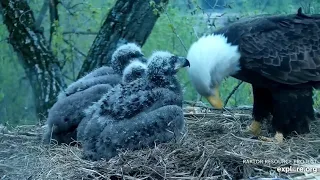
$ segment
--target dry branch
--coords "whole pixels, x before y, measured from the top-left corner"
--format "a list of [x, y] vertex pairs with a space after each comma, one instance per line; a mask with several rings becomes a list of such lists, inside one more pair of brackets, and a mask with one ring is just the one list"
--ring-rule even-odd
[[[220, 110], [222, 109], [217, 109], [213, 107], [208, 106], [201, 102], [188, 101], [186, 100], [182, 102], [184, 103], [184, 104], [196, 107], [206, 108], [208, 110], [212, 110], [212, 111], [216, 110]], [[232, 107], [226, 107], [223, 109], [228, 110], [252, 110], [253, 107], [248, 105], [242, 105], [244, 106]]]
[[21, 139], [25, 139], [30, 140], [34, 138], [34, 136], [21, 135], [13, 134], [0, 134], [0, 137], [5, 138], [10, 138]]
[[64, 34], [63, 35], [73, 34], [80, 35], [97, 35], [98, 33], [98, 32], [84, 31], [66, 31], [62, 33]]
[[79, 48], [75, 47], [75, 45], [74, 45], [66, 39], [64, 38], [63, 37], [63, 41], [67, 44], [73, 48], [71, 49], [73, 49], [77, 52], [84, 57], [86, 57], [86, 54], [82, 52]]
[[235, 86], [226, 99], [224, 105], [226, 106], [228, 102], [231, 97], [237, 90], [241, 85], [243, 82], [244, 81], [239, 81], [237, 85]]

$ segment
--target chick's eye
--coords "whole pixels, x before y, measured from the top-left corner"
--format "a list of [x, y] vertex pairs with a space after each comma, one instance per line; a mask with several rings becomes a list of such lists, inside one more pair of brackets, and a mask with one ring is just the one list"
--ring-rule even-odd
[[177, 57], [176, 56], [172, 56], [171, 55], [170, 60], [175, 60], [173, 61], [177, 60]]
[[174, 63], [172, 64], [177, 63], [178, 59], [178, 57], [177, 56], [173, 56], [170, 58], [170, 62]]

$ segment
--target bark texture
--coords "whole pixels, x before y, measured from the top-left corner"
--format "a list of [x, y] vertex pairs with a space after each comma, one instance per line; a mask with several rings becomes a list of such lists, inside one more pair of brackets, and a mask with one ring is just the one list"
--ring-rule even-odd
[[[110, 11], [95, 40], [79, 73], [78, 78], [83, 76], [94, 69], [103, 65], [108, 65], [110, 61], [113, 52], [119, 44], [117, 43], [130, 42], [134, 42], [142, 46], [150, 34], [160, 14], [154, 14], [155, 7], [151, 5], [150, 0], [118, 0], [115, 5]], [[155, 5], [158, 6], [161, 2], [165, 6], [168, 2], [168, 0], [154, 0]]]
[[54, 34], [56, 30], [56, 26], [58, 26], [59, 16], [58, 11], [58, 7], [57, 7], [59, 3], [58, 0], [50, 0], [49, 6], [50, 8], [49, 7], [50, 16], [50, 20], [51, 24], [50, 31], [49, 46], [51, 47], [53, 35]]
[[[4, 24], [6, 25], [9, 32], [9, 42], [17, 53], [32, 86], [35, 98], [37, 114], [41, 121], [47, 117], [47, 111], [55, 102], [57, 96], [61, 89], [65, 87], [65, 84], [61, 75], [61, 69], [58, 61], [52, 52], [43, 34], [36, 25], [35, 19], [32, 11], [25, 0], [0, 0]], [[23, 88], [20, 92], [23, 93]]]
[[[4, 22], [10, 34], [9, 38], [9, 42], [17, 53], [32, 86], [36, 104], [36, 108], [38, 116], [41, 120], [47, 118], [48, 109], [56, 102], [56, 98], [59, 92], [66, 87], [65, 83], [62, 78], [61, 69], [59, 62], [52, 52], [49, 44], [45, 39], [43, 32], [38, 25], [34, 17], [33, 12], [30, 8], [26, 0], [0, 0], [0, 7]], [[118, 0], [109, 13], [94, 42], [83, 65], [78, 76], [81, 77], [92, 70], [103, 65], [108, 65], [110, 61], [112, 53], [121, 42], [135, 42], [141, 46], [143, 45], [150, 34], [160, 14], [153, 13], [157, 7], [161, 4], [163, 9], [169, 0], [154, 0], [153, 2], [156, 6], [152, 6], [149, 0]], [[58, 1], [54, 0], [50, 0], [51, 20], [58, 20], [58, 15], [52, 11], [58, 9], [51, 7], [55, 7]]]

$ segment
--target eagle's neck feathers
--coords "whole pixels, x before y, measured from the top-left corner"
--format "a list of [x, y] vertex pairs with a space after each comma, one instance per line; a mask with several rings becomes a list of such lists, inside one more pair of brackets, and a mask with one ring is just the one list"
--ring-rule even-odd
[[194, 43], [193, 43], [188, 52], [187, 58], [190, 62], [189, 75], [192, 80], [196, 87], [199, 86], [200, 89], [210, 89], [210, 87], [219, 85], [222, 81], [225, 78], [236, 73], [240, 69], [240, 65], [239, 61], [241, 56], [237, 45], [233, 45], [227, 42], [227, 38], [223, 35], [219, 34], [213, 35], [204, 36]]

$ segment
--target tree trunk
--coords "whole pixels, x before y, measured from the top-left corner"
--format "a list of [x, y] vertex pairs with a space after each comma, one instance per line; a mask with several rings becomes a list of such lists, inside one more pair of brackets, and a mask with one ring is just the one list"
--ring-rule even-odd
[[[5, 24], [10, 34], [9, 41], [18, 55], [28, 77], [34, 93], [37, 114], [40, 119], [47, 117], [47, 111], [56, 101], [57, 94], [66, 86], [61, 74], [61, 68], [59, 62], [52, 52], [48, 43], [45, 39], [43, 32], [37, 25], [33, 13], [26, 0], [0, 0], [0, 6]], [[159, 13], [154, 13], [165, 7], [169, 0], [154, 0], [153, 2], [144, 0], [118, 0], [109, 13], [95, 40], [83, 65], [78, 76], [78, 78], [97, 67], [109, 64], [112, 53], [122, 40], [129, 42], [135, 42], [141, 46], [143, 45], [150, 34], [159, 16]]]
[[141, 46], [143, 45], [150, 34], [159, 16], [159, 13], [154, 13], [155, 9], [160, 6], [160, 10], [165, 7], [169, 0], [155, 0], [154, 3], [157, 7], [151, 6], [152, 3], [148, 0], [118, 0], [115, 5], [110, 11], [94, 42], [82, 67], [78, 75], [78, 79], [94, 69], [103, 65], [108, 65], [110, 61], [113, 52], [116, 48], [121, 42], [121, 39], [128, 42], [135, 42]]
[[[61, 71], [58, 60], [56, 58], [53, 54], [46, 41], [42, 31], [40, 31], [36, 24], [33, 12], [25, 0], [1, 0], [2, 12], [4, 23], [7, 27], [9, 34], [9, 41], [18, 55], [27, 75], [33, 90], [35, 99], [37, 116], [42, 120], [47, 116], [47, 110], [56, 102], [56, 98], [61, 89], [65, 87], [65, 84], [62, 78]], [[23, 93], [23, 88], [20, 92]]]

